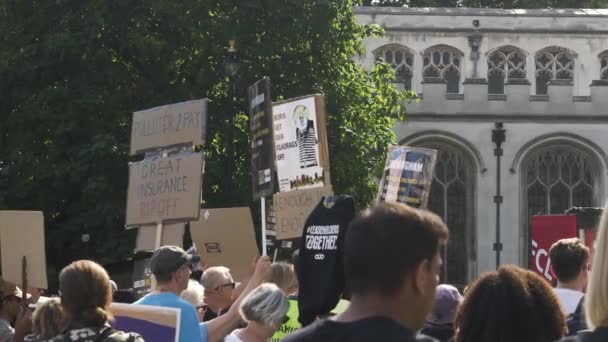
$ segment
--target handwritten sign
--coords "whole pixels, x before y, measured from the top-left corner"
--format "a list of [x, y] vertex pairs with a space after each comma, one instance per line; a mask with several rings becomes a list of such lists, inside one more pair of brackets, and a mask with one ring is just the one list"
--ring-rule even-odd
[[431, 185], [433, 178], [434, 170], [437, 157], [437, 150], [404, 146], [391, 146], [389, 149], [383, 176], [380, 186], [377, 201], [385, 201], [400, 202], [418, 208], [426, 208]]
[[273, 194], [274, 152], [272, 126], [272, 104], [270, 96], [270, 79], [266, 77], [257, 82], [248, 89], [249, 98], [251, 140], [251, 164], [253, 197], [254, 201], [262, 197], [268, 196]]
[[273, 126], [277, 173], [279, 181], [279, 187], [281, 192], [327, 186], [330, 185], [328, 174], [328, 160], [327, 143], [323, 100], [323, 96], [308, 96], [301, 98], [288, 100], [273, 104]]
[[236, 280], [242, 280], [250, 275], [251, 264], [255, 257], [259, 255], [250, 208], [245, 206], [235, 208], [201, 209], [199, 221], [190, 221], [190, 230], [192, 239], [201, 255], [202, 259], [207, 267], [214, 266], [227, 266]]
[[153, 150], [160, 148], [164, 148], [182, 145], [203, 145], [205, 141], [206, 124], [207, 116], [207, 99], [196, 100], [166, 105], [133, 113], [132, 129], [131, 136], [131, 155]]
[[22, 284], [22, 257], [26, 256], [27, 264], [28, 286], [45, 289], [48, 289], [46, 263], [44, 222], [43, 213], [38, 211], [0, 211], [0, 242], [2, 273], [2, 279], [17, 284]]
[[275, 227], [277, 240], [282, 240], [301, 237], [306, 220], [315, 207], [321, 200], [325, 196], [333, 195], [333, 190], [329, 187], [316, 188], [301, 190], [296, 190], [288, 192], [274, 194], [273, 199], [273, 204], [275, 211], [276, 219], [276, 223]]
[[[185, 223], [181, 223], [167, 224], [163, 226], [161, 241], [161, 246], [170, 245], [183, 247], [183, 239], [185, 231]], [[147, 226], [139, 226], [136, 242], [135, 252], [142, 251], [155, 251], [155, 242], [157, 225], [149, 225]]]
[[196, 220], [200, 211], [200, 201], [202, 177], [203, 159], [202, 153], [187, 153], [170, 156], [166, 158], [155, 158], [130, 164], [129, 171], [129, 183], [127, 205], [126, 226], [137, 226], [175, 220]]

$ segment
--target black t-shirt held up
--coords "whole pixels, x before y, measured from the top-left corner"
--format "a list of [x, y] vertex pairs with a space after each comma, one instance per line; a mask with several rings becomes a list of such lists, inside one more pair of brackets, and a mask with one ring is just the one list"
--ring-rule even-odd
[[354, 217], [355, 211], [353, 197], [343, 196], [336, 196], [333, 206], [325, 206], [325, 198], [321, 200], [309, 216], [305, 224], [301, 242], [298, 272], [299, 290], [298, 299], [300, 323], [305, 326], [311, 323], [319, 316], [328, 315], [335, 307], [340, 299], [345, 286], [344, 281], [343, 256], [343, 243], [348, 225]]

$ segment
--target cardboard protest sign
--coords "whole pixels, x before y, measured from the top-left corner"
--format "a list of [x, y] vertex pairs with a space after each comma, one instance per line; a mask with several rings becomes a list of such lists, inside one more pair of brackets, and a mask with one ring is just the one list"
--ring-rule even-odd
[[551, 282], [554, 277], [551, 271], [551, 263], [548, 255], [551, 245], [561, 239], [577, 237], [577, 224], [575, 215], [541, 215], [537, 216], [533, 216], [531, 220], [531, 252], [529, 268], [544, 278]]
[[261, 197], [273, 195], [274, 154], [272, 120], [272, 103], [270, 95], [270, 79], [266, 77], [256, 83], [248, 89], [249, 98], [251, 141], [251, 162], [253, 201], [257, 200]]
[[329, 158], [325, 118], [324, 99], [323, 95], [315, 95], [278, 102], [273, 105], [273, 126], [277, 173], [279, 181], [279, 187], [281, 192], [319, 187], [330, 186], [329, 169]]
[[154, 150], [163, 147], [171, 147], [183, 145], [203, 145], [205, 141], [205, 137], [207, 116], [207, 99], [203, 99], [166, 105], [133, 113], [132, 129], [131, 134], [131, 155]]
[[276, 218], [276, 222], [275, 227], [277, 240], [282, 240], [301, 237], [305, 222], [312, 211], [324, 196], [334, 195], [331, 187], [316, 188], [301, 190], [296, 190], [284, 193], [276, 193], [273, 197], [273, 202]]
[[[183, 238], [185, 231], [185, 223], [176, 223], [170, 224], [163, 225], [161, 242], [161, 246], [168, 245], [183, 247]], [[136, 242], [135, 252], [142, 251], [154, 251], [155, 247], [156, 231], [157, 225], [139, 226]]]
[[203, 264], [207, 266], [224, 266], [229, 268], [234, 278], [240, 280], [248, 276], [254, 259], [259, 253], [254, 233], [254, 228], [251, 213], [249, 207], [239, 207], [235, 208], [202, 209], [199, 221], [190, 221], [190, 230], [192, 239], [201, 255]]
[[147, 258], [134, 261], [133, 280], [133, 288], [135, 293], [138, 298], [150, 292], [153, 284], [152, 273], [150, 267], [151, 256]]
[[426, 208], [433, 177], [437, 154], [436, 150], [415, 147], [401, 146], [390, 146], [388, 153], [386, 163], [382, 180], [380, 184], [377, 201], [398, 202], [420, 208]]
[[25, 256], [27, 260], [27, 274], [28, 286], [44, 289], [48, 289], [46, 262], [44, 220], [42, 211], [0, 211], [0, 249], [2, 272], [1, 278], [6, 281], [18, 284], [22, 284], [22, 258]]
[[140, 334], [146, 342], [160, 342], [179, 341], [180, 325], [180, 309], [175, 308], [140, 305], [133, 305], [117, 303], [111, 303], [109, 310], [115, 319], [111, 326], [115, 329], [130, 332], [134, 332]]
[[200, 200], [203, 164], [203, 153], [182, 153], [164, 158], [156, 157], [129, 164], [129, 183], [127, 205], [126, 226], [137, 226], [175, 220], [197, 220], [200, 209]]

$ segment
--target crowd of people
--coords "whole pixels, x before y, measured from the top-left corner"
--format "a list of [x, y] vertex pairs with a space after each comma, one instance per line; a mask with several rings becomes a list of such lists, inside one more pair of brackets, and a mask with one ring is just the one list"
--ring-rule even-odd
[[[608, 215], [604, 214], [598, 228], [593, 256], [588, 247], [575, 238], [557, 241], [549, 251], [553, 274], [557, 280], [555, 287], [534, 272], [512, 265], [505, 265], [494, 271], [483, 274], [461, 292], [454, 286], [439, 283], [443, 262], [441, 253], [449, 238], [449, 230], [439, 217], [431, 212], [393, 203], [383, 203], [362, 212], [349, 226], [343, 248], [344, 270], [349, 306], [330, 317], [319, 317], [311, 324], [302, 327], [298, 315], [298, 252], [294, 253], [292, 263], [271, 261], [266, 255], [255, 261], [250, 277], [236, 281], [227, 267], [211, 267], [193, 276], [192, 268], [202, 260], [177, 246], [164, 246], [155, 251], [149, 263], [156, 285], [153, 291], [132, 304], [180, 309], [179, 342], [222, 341], [230, 342], [387, 341], [498, 342], [608, 341]], [[59, 296], [36, 300], [13, 284], [2, 282], [0, 289], [0, 342], [71, 341], [76, 342], [103, 341], [110, 342], [145, 341], [140, 334], [115, 330], [112, 326], [113, 319], [108, 309], [116, 289], [104, 268], [93, 261], [81, 260], [68, 265], [59, 274]], [[21, 309], [25, 299], [37, 303], [35, 311]]]

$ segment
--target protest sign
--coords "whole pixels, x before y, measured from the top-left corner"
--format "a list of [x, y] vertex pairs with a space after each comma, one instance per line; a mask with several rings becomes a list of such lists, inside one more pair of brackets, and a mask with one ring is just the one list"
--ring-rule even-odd
[[227, 266], [236, 280], [242, 280], [250, 274], [252, 262], [259, 254], [254, 233], [254, 228], [251, 213], [249, 207], [239, 207], [235, 208], [207, 209], [201, 209], [199, 221], [190, 221], [190, 233], [204, 264], [208, 267], [213, 266]]
[[126, 226], [136, 226], [157, 223], [174, 220], [197, 220], [200, 209], [200, 199], [202, 178], [203, 160], [203, 153], [184, 153], [165, 157], [156, 157], [129, 164], [129, 183], [127, 205]]
[[329, 158], [325, 118], [324, 95], [315, 95], [278, 102], [273, 104], [273, 127], [276, 161], [277, 174], [279, 181], [279, 187], [281, 192], [319, 187], [330, 186], [329, 169]]
[[383, 177], [380, 184], [377, 201], [398, 202], [420, 208], [426, 208], [433, 177], [437, 154], [436, 150], [415, 147], [401, 146], [391, 146], [389, 149], [385, 166]]
[[544, 278], [551, 282], [554, 278], [551, 271], [551, 263], [549, 257], [549, 252], [551, 245], [561, 239], [568, 238], [573, 238], [577, 237], [576, 220], [576, 215], [540, 215], [538, 216], [533, 216], [531, 220], [531, 251], [529, 268]]
[[[185, 231], [185, 223], [175, 223], [173, 224], [167, 224], [163, 226], [161, 245], [171, 245], [183, 247], [183, 238]], [[135, 252], [142, 251], [155, 251], [156, 225], [139, 226], [136, 242]]]
[[252, 179], [253, 201], [257, 200], [261, 197], [273, 195], [274, 152], [272, 126], [272, 104], [270, 94], [270, 79], [266, 77], [256, 83], [248, 89], [249, 98], [251, 141], [251, 165]]
[[110, 313], [114, 316], [114, 320], [111, 325], [115, 329], [130, 332], [134, 332], [140, 334], [146, 342], [158, 342], [179, 341], [180, 323], [180, 309], [175, 308], [140, 305], [133, 305], [117, 303], [112, 303], [109, 308]]
[[26, 256], [27, 264], [27, 286], [44, 289], [48, 288], [46, 263], [44, 222], [43, 213], [39, 211], [0, 211], [0, 252], [2, 271], [2, 279], [16, 284], [22, 284], [22, 259]]
[[184, 145], [203, 145], [205, 141], [206, 124], [207, 116], [207, 99], [203, 99], [166, 105], [133, 113], [132, 129], [131, 134], [131, 155], [163, 148]]
[[150, 263], [151, 257], [134, 261], [133, 279], [133, 289], [135, 293], [138, 298], [150, 292], [153, 284], [152, 273], [151, 274]]
[[324, 196], [328, 196], [333, 194], [331, 187], [316, 188], [301, 190], [296, 190], [288, 192], [274, 194], [273, 199], [273, 203], [276, 219], [275, 227], [277, 240], [282, 240], [301, 237], [305, 222], [312, 211]]

